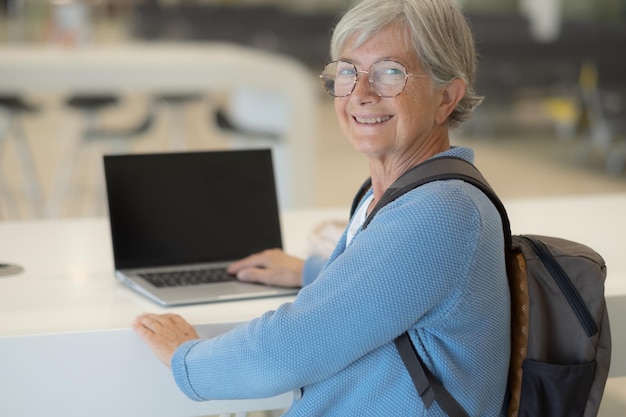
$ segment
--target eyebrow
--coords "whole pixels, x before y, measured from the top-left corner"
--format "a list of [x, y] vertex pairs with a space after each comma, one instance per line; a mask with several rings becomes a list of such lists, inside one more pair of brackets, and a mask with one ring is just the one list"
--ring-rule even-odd
[[[383, 56], [385, 57], [380, 57], [373, 62], [372, 64], [382, 61], [394, 61], [399, 63], [408, 68], [407, 64], [406, 64], [401, 60], [398, 58], [390, 56]], [[339, 61], [347, 62], [352, 64], [358, 67], [362, 66], [361, 65], [358, 60], [351, 59], [348, 57], [341, 56], [336, 59]]]

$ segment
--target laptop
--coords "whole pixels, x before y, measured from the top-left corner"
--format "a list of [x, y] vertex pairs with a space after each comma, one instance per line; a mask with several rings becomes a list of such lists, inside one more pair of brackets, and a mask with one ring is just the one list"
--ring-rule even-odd
[[226, 266], [233, 261], [265, 249], [282, 247], [280, 223], [271, 151], [267, 149], [206, 151], [198, 152], [104, 155], [104, 165], [110, 228], [116, 277], [123, 283], [144, 296], [163, 306], [171, 306], [296, 294], [297, 290], [242, 282], [225, 273]]

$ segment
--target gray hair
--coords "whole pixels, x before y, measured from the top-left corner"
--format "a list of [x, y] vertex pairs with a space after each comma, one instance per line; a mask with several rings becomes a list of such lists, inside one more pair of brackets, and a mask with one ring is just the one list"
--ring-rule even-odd
[[336, 60], [348, 40], [356, 36], [354, 47], [359, 47], [379, 30], [392, 23], [398, 23], [407, 28], [407, 47], [413, 47], [423, 68], [431, 77], [436, 87], [441, 87], [454, 79], [462, 79], [466, 85], [466, 93], [448, 118], [448, 125], [453, 129], [469, 118], [474, 110], [482, 101], [483, 97], [477, 95], [473, 88], [477, 64], [473, 37], [467, 21], [460, 8], [454, 0], [364, 0], [344, 14], [334, 29], [331, 41], [330, 51], [331, 59]]

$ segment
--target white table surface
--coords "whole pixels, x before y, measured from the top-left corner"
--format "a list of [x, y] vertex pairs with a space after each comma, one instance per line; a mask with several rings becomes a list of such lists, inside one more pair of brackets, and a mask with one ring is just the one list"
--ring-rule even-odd
[[[177, 312], [197, 326], [200, 336], [206, 337], [221, 333], [240, 322], [245, 322], [291, 299], [284, 297], [180, 307], [166, 309], [156, 305], [122, 285], [114, 278], [108, 221], [103, 219], [52, 220], [0, 223], [0, 262], [16, 263], [24, 267], [23, 274], [0, 278], [0, 416], [21, 417], [38, 417], [43, 415], [86, 416], [143, 416], [160, 417], [203, 416], [222, 413], [287, 408], [293, 397], [290, 392], [273, 398], [238, 401], [215, 401], [197, 403], [186, 398], [176, 387], [168, 369], [159, 363], [128, 326], [133, 318], [142, 312]], [[307, 250], [306, 236], [315, 224], [328, 218], [346, 217], [346, 209], [314, 211], [300, 210], [283, 215], [284, 245], [292, 253], [304, 256]]]
[[[163, 312], [175, 312], [183, 314], [194, 324], [230, 321], [235, 322], [247, 321], [286, 301], [289, 297], [229, 302], [180, 307], [164, 308], [138, 295], [113, 278], [113, 261], [108, 220], [104, 218], [30, 221], [0, 223], [0, 262], [16, 263], [24, 267], [24, 273], [15, 276], [0, 278], [0, 336], [9, 336], [128, 328], [131, 319], [144, 311]], [[325, 210], [303, 210], [289, 211], [281, 217], [284, 247], [291, 253], [305, 256], [308, 248], [306, 237], [314, 225], [327, 218], [346, 217], [348, 209], [329, 209]]]
[[[0, 279], [0, 415], [13, 417], [63, 414], [67, 416], [198, 416], [226, 412], [288, 407], [291, 400], [291, 393], [265, 400], [192, 402], [177, 390], [167, 369], [155, 359], [128, 327], [135, 315], [145, 311], [180, 313], [197, 326], [203, 336], [221, 333], [239, 322], [246, 321], [289, 300], [289, 297], [221, 303], [163, 309], [120, 284], [114, 278], [107, 219], [77, 219], [0, 223], [0, 261], [21, 264], [25, 273]], [[553, 235], [579, 241], [592, 247], [602, 254], [609, 266], [606, 288], [613, 335], [613, 359], [611, 376], [626, 376], [626, 338], [623, 321], [626, 316], [626, 260], [622, 253], [624, 233], [626, 229], [626, 194], [505, 200], [514, 233], [529, 233]], [[316, 225], [325, 220], [347, 218], [347, 208], [286, 211], [282, 217], [285, 247], [290, 252], [302, 256], [307, 253], [307, 236]]]

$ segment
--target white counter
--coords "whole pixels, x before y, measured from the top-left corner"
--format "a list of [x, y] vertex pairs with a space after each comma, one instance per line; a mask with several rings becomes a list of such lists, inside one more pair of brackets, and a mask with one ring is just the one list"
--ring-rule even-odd
[[[20, 264], [26, 269], [23, 274], [0, 278], [0, 416], [29, 417], [60, 414], [67, 416], [198, 416], [218, 413], [289, 407], [291, 393], [265, 400], [194, 402], [183, 396], [175, 386], [168, 370], [157, 361], [130, 328], [130, 321], [143, 311], [161, 312], [166, 311], [117, 282], [114, 278], [107, 219], [79, 219], [0, 223], [0, 261]], [[626, 335], [624, 331], [626, 312], [626, 257], [622, 256], [626, 217], [626, 194], [576, 197], [543, 198], [506, 201], [514, 233], [548, 234], [579, 241], [592, 247], [605, 257], [608, 268], [606, 288], [613, 336], [613, 358], [611, 376], [626, 376]], [[283, 297], [172, 308], [166, 310], [181, 314], [197, 326], [203, 336], [221, 333], [237, 323], [249, 320], [291, 299]], [[285, 247], [289, 252], [303, 256], [307, 251], [307, 235], [322, 220], [347, 219], [348, 209], [289, 210], [282, 215]]]

